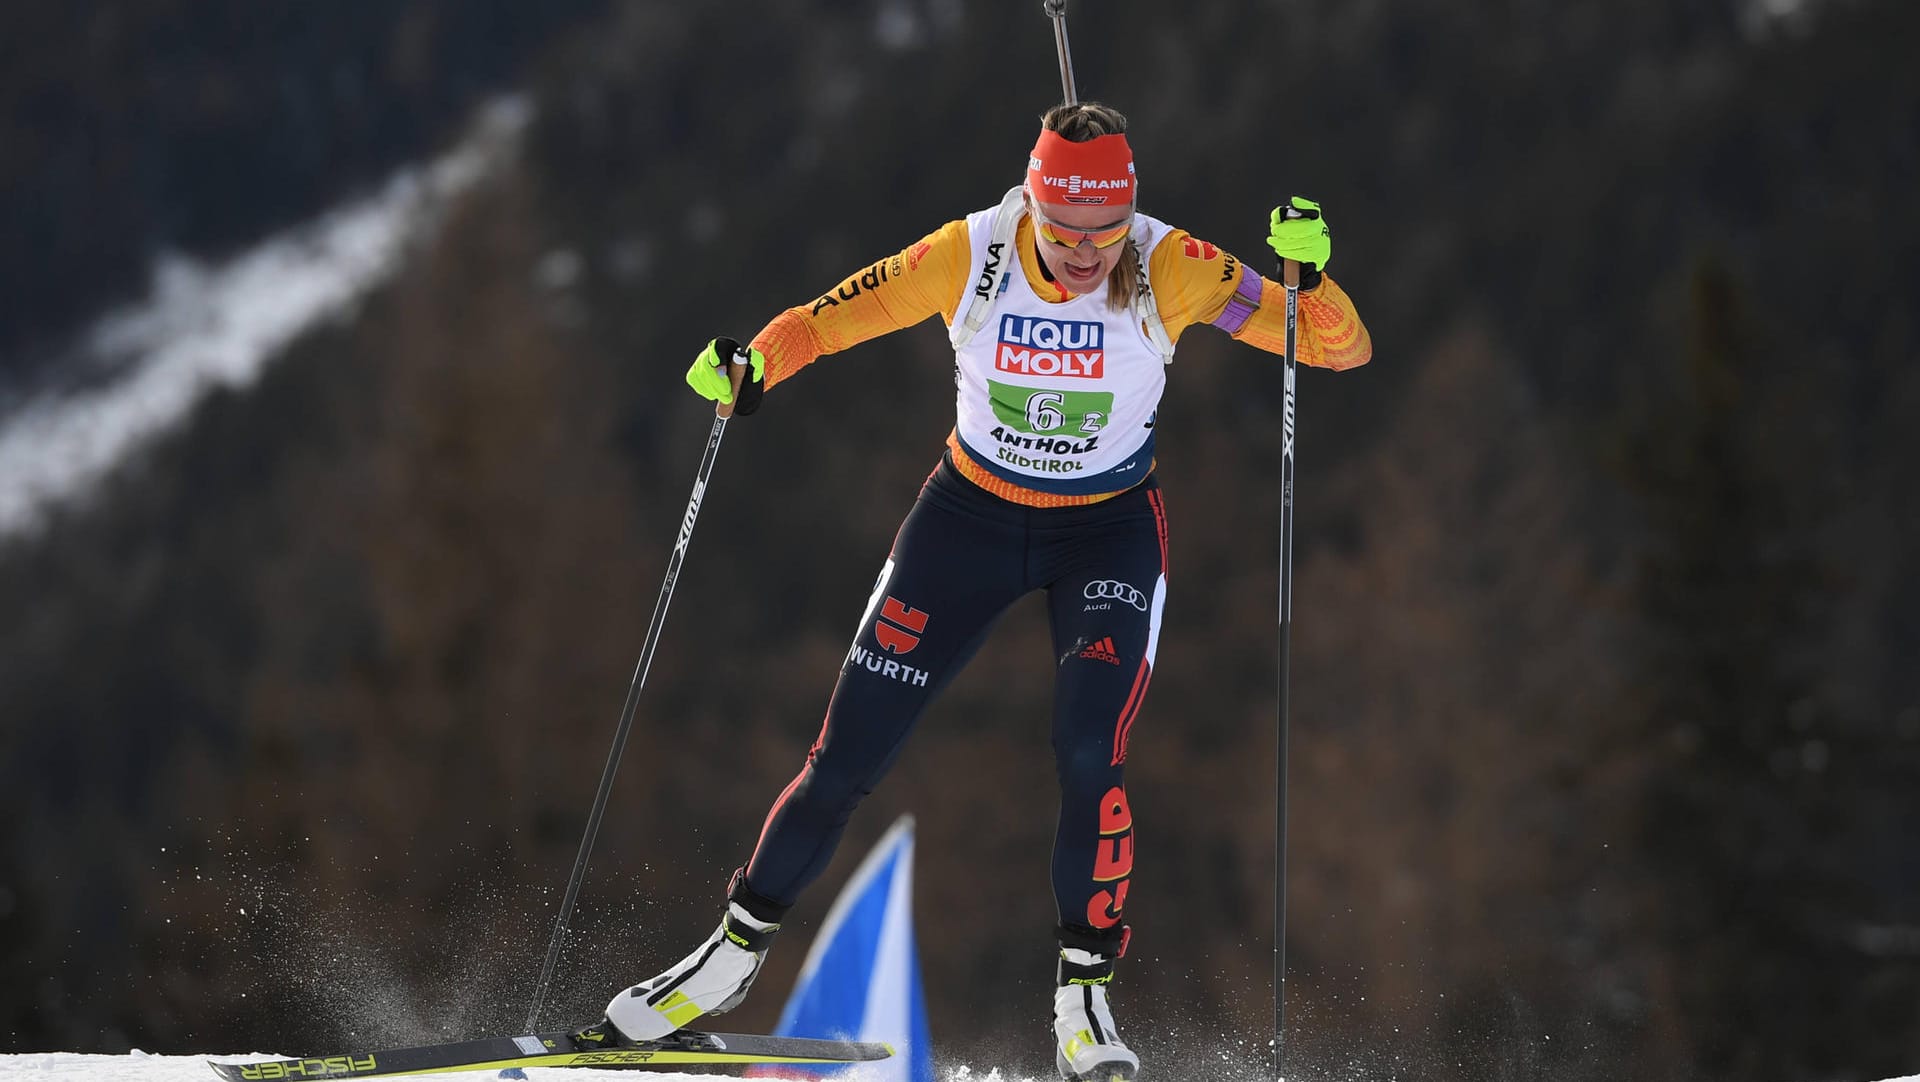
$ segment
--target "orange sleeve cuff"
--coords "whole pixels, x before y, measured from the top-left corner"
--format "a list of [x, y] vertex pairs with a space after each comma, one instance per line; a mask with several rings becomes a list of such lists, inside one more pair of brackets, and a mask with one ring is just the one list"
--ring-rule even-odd
[[812, 334], [806, 306], [796, 306], [782, 312], [766, 325], [752, 341], [752, 348], [760, 351], [766, 359], [764, 378], [766, 387], [771, 388], [818, 358], [825, 350]]

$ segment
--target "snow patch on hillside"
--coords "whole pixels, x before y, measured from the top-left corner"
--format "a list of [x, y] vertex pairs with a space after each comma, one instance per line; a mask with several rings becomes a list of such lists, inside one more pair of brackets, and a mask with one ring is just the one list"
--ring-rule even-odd
[[395, 272], [409, 248], [431, 233], [446, 205], [511, 153], [532, 114], [525, 99], [508, 96], [482, 109], [470, 135], [437, 161], [397, 173], [372, 194], [263, 241], [228, 261], [210, 266], [177, 255], [159, 261], [147, 299], [102, 317], [83, 337], [62, 369], [85, 373], [80, 385], [40, 390], [0, 418], [0, 537], [34, 531], [52, 505], [81, 496], [116, 465], [182, 420], [203, 397], [215, 389], [248, 387], [282, 350], [310, 327], [350, 313], [355, 303]]

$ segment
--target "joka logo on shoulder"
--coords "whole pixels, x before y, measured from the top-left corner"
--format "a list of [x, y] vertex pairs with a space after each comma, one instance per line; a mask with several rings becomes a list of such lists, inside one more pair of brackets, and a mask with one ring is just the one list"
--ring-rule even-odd
[[996, 370], [1018, 374], [1098, 379], [1104, 374], [1104, 325], [1097, 321], [1064, 320], [1008, 314], [1001, 316], [999, 342], [995, 360]]

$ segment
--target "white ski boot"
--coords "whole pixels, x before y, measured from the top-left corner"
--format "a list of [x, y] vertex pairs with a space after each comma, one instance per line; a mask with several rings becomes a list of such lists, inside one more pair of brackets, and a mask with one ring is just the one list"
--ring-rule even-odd
[[660, 1040], [705, 1015], [722, 1013], [743, 1001], [781, 924], [757, 918], [737, 900], [730, 902], [721, 924], [703, 945], [670, 969], [615, 996], [606, 1009], [606, 1020], [628, 1041]]
[[1139, 1058], [1120, 1040], [1107, 1000], [1107, 987], [1112, 978], [1115, 958], [1079, 948], [1062, 946], [1054, 1004], [1053, 1023], [1056, 1045], [1056, 1065], [1063, 1079], [1073, 1082], [1121, 1082], [1133, 1079], [1139, 1071]]

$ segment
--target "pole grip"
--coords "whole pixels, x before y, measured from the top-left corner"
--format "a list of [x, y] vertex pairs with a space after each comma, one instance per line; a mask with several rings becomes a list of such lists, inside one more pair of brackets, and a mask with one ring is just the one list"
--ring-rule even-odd
[[748, 365], [741, 362], [732, 362], [727, 366], [731, 385], [732, 402], [716, 403], [716, 416], [730, 419], [734, 412], [736, 404], [740, 401], [741, 389], [748, 374]]
[[1290, 259], [1282, 259], [1281, 266], [1282, 285], [1290, 289], [1299, 289], [1301, 277], [1300, 265], [1298, 261]]

